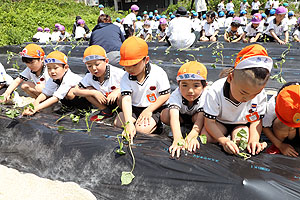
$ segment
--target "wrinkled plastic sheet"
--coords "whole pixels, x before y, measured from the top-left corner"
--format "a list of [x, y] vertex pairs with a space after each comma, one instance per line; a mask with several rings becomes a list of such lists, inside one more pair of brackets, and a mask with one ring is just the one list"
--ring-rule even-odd
[[[245, 161], [242, 158], [226, 154], [221, 147], [215, 144], [202, 145], [199, 151], [194, 154], [188, 153], [177, 159], [170, 158], [168, 150], [172, 140], [164, 135], [148, 135], [138, 134], [134, 141], [133, 150], [137, 164], [133, 172], [135, 177], [130, 185], [122, 186], [120, 181], [121, 171], [131, 171], [132, 158], [126, 145], [124, 149], [127, 153], [121, 156], [114, 152], [119, 147], [116, 136], [121, 133], [121, 129], [103, 124], [95, 124], [90, 134], [83, 131], [68, 131], [58, 132], [55, 122], [60, 116], [48, 113], [40, 113], [30, 118], [9, 119], [5, 117], [0, 117], [0, 163], [24, 172], [29, 172], [49, 179], [65, 181], [74, 181], [90, 191], [99, 199], [230, 199], [300, 199], [300, 158], [293, 158], [280, 155], [269, 155], [264, 152]], [[65, 118], [58, 123], [68, 128], [85, 128], [85, 122], [81, 119], [79, 124], [73, 124], [70, 119]]]

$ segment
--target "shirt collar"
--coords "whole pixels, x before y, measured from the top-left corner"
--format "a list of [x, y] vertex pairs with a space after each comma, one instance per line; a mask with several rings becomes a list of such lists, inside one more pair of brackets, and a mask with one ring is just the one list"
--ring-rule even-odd
[[[39, 77], [41, 77], [43, 74], [46, 66], [44, 64]], [[36, 75], [37, 77], [36, 73], [38, 73], [31, 70], [31, 73]]]
[[[183, 105], [189, 106], [188, 105], [188, 100], [186, 99], [182, 96], [182, 101]], [[199, 100], [201, 96], [201, 95], [196, 99], [194, 100], [192, 106], [190, 107], [192, 107], [197, 104], [198, 104]]]
[[63, 81], [63, 80], [65, 76], [69, 71], [69, 68], [64, 74], [61, 80], [57, 79], [55, 81], [53, 78], [53, 82], [60, 86]]
[[[110, 77], [110, 66], [108, 63], [106, 66], [106, 70], [104, 78], [104, 81], [103, 82], [109, 79]], [[97, 78], [94, 74], [93, 76], [93, 80], [96, 81], [100, 82], [98, 76]]]
[[[146, 63], [145, 70], [145, 77], [146, 77], [150, 74], [151, 68], [151, 66], [149, 62], [147, 65]], [[137, 80], [137, 77], [129, 74], [129, 80], [133, 81]]]
[[[274, 18], [273, 21], [274, 25], [276, 25], [276, 18]], [[281, 22], [276, 26], [280, 26], [282, 24], [282, 20]]]

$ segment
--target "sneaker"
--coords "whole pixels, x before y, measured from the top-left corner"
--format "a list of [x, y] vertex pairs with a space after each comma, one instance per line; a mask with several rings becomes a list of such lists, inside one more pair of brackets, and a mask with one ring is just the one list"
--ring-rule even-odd
[[100, 114], [97, 114], [91, 117], [90, 120], [91, 121], [100, 121], [110, 117], [112, 117], [113, 113], [111, 112], [107, 113], [103, 110], [102, 110], [98, 113]]
[[268, 148], [267, 147], [266, 152], [269, 154], [281, 154], [280, 150], [273, 144]]

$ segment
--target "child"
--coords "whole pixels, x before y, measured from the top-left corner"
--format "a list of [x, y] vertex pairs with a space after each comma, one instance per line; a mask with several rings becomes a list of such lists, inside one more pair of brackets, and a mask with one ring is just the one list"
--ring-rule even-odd
[[60, 32], [59, 30], [60, 24], [55, 24], [55, 28], [53, 30], [51, 37], [51, 41], [54, 42], [58, 42], [59, 41], [59, 37], [61, 33]]
[[218, 26], [221, 28], [225, 27], [225, 19], [226, 21], [225, 17], [225, 13], [222, 11], [220, 12], [219, 13], [219, 18], [217, 19], [218, 23]]
[[139, 16], [137, 16], [137, 20], [135, 24], [135, 32], [138, 33], [143, 29], [143, 27], [144, 23], [140, 20], [143, 19]]
[[192, 15], [192, 20], [191, 18], [192, 22], [192, 27], [193, 31], [196, 31], [201, 32], [202, 28], [201, 24], [201, 20], [199, 19], [198, 14], [197, 12], [193, 12]]
[[244, 1], [240, 3], [240, 11], [245, 10], [243, 11], [247, 11], [250, 6], [247, 1], [248, 0], [242, 0]]
[[293, 34], [293, 37], [296, 42], [300, 42], [300, 16], [297, 21], [297, 25]]
[[231, 24], [233, 19], [234, 13], [234, 11], [230, 11], [227, 13], [227, 17], [225, 21], [225, 26], [226, 28], [230, 27]]
[[201, 22], [201, 27], [203, 27], [207, 21], [206, 16], [206, 14], [203, 14]]
[[231, 26], [226, 29], [224, 36], [225, 41], [235, 43], [235, 42], [239, 42], [242, 38], [244, 32], [241, 26], [240, 25], [240, 21], [239, 17], [234, 17], [232, 21]]
[[27, 66], [23, 72], [11, 83], [3, 95], [4, 96], [4, 100], [2, 101], [6, 102], [9, 98], [12, 92], [22, 83], [21, 88], [23, 90], [30, 96], [33, 98], [37, 98], [40, 94], [45, 86], [46, 81], [50, 78], [49, 77], [46, 67], [44, 65], [44, 57], [45, 53], [41, 47], [35, 44], [29, 44], [21, 51], [22, 60], [26, 65]]
[[294, 15], [294, 12], [293, 11], [289, 11], [288, 14], [288, 23], [287, 21], [290, 30], [292, 30], [292, 29], [297, 23], [297, 19]]
[[37, 33], [33, 36], [32, 41], [35, 42], [39, 42], [39, 41], [42, 36], [43, 32], [43, 28], [42, 27], [38, 27], [37, 29]]
[[[222, 78], [213, 83], [207, 92], [204, 107], [204, 127], [201, 134], [207, 134], [207, 141], [221, 144], [226, 152], [230, 154], [238, 154], [240, 151], [236, 143], [234, 143], [236, 134], [243, 128], [248, 134], [248, 144], [247, 149], [250, 154], [255, 155], [262, 151], [267, 145], [266, 143], [260, 143], [259, 141], [262, 128], [261, 120], [265, 113], [266, 109], [267, 97], [264, 88], [269, 78], [273, 63], [272, 59], [268, 55], [265, 49], [261, 45], [255, 44], [246, 47], [239, 52], [236, 58], [235, 66], [226, 72], [227, 78]], [[230, 135], [231, 139], [226, 136]]]
[[123, 134], [128, 134], [132, 142], [137, 130], [141, 133], [149, 134], [154, 132], [156, 128], [161, 125], [159, 118], [162, 107], [166, 102], [170, 95], [170, 86], [167, 74], [164, 70], [156, 65], [149, 63], [148, 46], [146, 42], [138, 37], [133, 36], [124, 41], [121, 47], [120, 52], [121, 56], [120, 65], [124, 66], [126, 72], [121, 81], [121, 107], [123, 112], [119, 114], [122, 120], [121, 122], [117, 116], [114, 124], [119, 127], [125, 126], [127, 133], [123, 132]]
[[158, 15], [154, 17], [156, 18], [155, 19], [154, 24], [152, 30], [156, 32], [157, 31], [160, 24], [160, 21], [158, 21], [162, 18]]
[[30, 116], [41, 110], [50, 106], [56, 103], [60, 100], [63, 105], [75, 107], [76, 106], [84, 108], [87, 104], [83, 97], [81, 102], [80, 99], [74, 95], [72, 88], [76, 86], [82, 79], [79, 75], [75, 74], [69, 69], [69, 65], [67, 63], [68, 59], [66, 55], [59, 51], [54, 51], [49, 54], [45, 60], [50, 78], [46, 83], [45, 87], [40, 95], [36, 99], [33, 104], [35, 109], [27, 108], [23, 113], [23, 115], [28, 115]]
[[219, 31], [219, 27], [217, 21], [215, 19], [215, 13], [214, 11], [210, 11], [206, 13], [207, 19], [207, 21], [203, 27], [202, 32], [202, 38], [201, 36], [200, 41], [217, 41], [217, 35]]
[[13, 78], [9, 75], [7, 74], [3, 65], [2, 64], [1, 62], [0, 64], [0, 95], [1, 95], [5, 92], [9, 85], [13, 82]]
[[146, 41], [152, 40], [152, 31], [150, 21], [146, 20], [144, 23], [143, 28], [140, 32], [138, 36]]
[[44, 38], [46, 39], [45, 43], [49, 42], [51, 39], [50, 29], [46, 27], [45, 29], [44, 27]]
[[261, 23], [265, 28], [266, 24], [267, 16], [265, 13], [261, 13], [262, 21], [261, 19]]
[[254, 0], [252, 3], [252, 8], [251, 15], [254, 15], [255, 13], [259, 13], [259, 9], [261, 5], [259, 1], [258, 0]]
[[[195, 61], [184, 63], [178, 71], [177, 78], [177, 82], [179, 86], [171, 95], [169, 101], [169, 107], [163, 110], [161, 114], [161, 119], [164, 124], [170, 125], [173, 135], [173, 142], [169, 149], [170, 152], [173, 158], [175, 154], [179, 157], [181, 148], [185, 148], [191, 151], [196, 151], [197, 148], [201, 148], [197, 138], [203, 126], [204, 119], [203, 118], [203, 106], [205, 102], [205, 92], [206, 83], [207, 71], [206, 67], [202, 64]], [[191, 125], [192, 129], [189, 134], [185, 137], [182, 133], [180, 129], [181, 125]], [[178, 146], [178, 142], [182, 142], [185, 146]]]
[[95, 121], [99, 121], [98, 115], [104, 116], [102, 119], [112, 116], [112, 110], [118, 106], [117, 102], [121, 95], [120, 90], [120, 81], [125, 72], [122, 70], [107, 63], [110, 62], [109, 61], [106, 55], [106, 51], [100, 46], [96, 45], [93, 45], [85, 49], [83, 60], [89, 72], [85, 76], [80, 82], [74, 93], [77, 96], [85, 97], [86, 99], [100, 110], [99, 114], [92, 116], [90, 120]]
[[224, 4], [225, 0], [221, 0], [221, 2], [217, 5], [218, 11], [218, 13], [223, 12], [227, 11], [225, 9], [225, 5]]
[[241, 10], [240, 13], [241, 26], [246, 26], [248, 22], [247, 20], [248, 20], [246, 16], [247, 13], [246, 10]]
[[160, 24], [156, 33], [158, 41], [160, 42], [164, 42], [166, 38], [167, 28], [168, 30], [167, 20], [165, 18], [161, 18], [159, 21]]
[[[274, 20], [270, 21], [270, 22], [266, 30], [265, 31], [265, 39], [271, 42], [277, 41], [280, 44], [284, 44], [288, 43], [289, 36], [288, 29], [287, 21], [285, 18], [285, 14], [287, 13], [287, 9], [285, 7], [281, 6], [276, 9], [275, 18]], [[280, 37], [282, 34], [283, 32], [285, 37], [283, 41]]]
[[145, 21], [149, 19], [148, 14], [147, 10], [146, 12], [145, 10], [143, 13], [143, 20]]
[[135, 31], [135, 27], [136, 15], [138, 14], [139, 8], [137, 5], [132, 5], [131, 8], [131, 13], [127, 15], [124, 19], [123, 24], [125, 32], [126, 33], [125, 38], [127, 38], [133, 35], [134, 35]]
[[106, 14], [104, 12], [104, 7], [101, 3], [98, 7], [99, 7], [99, 16]]
[[59, 28], [60, 33], [61, 32], [59, 41], [68, 41], [71, 36], [68, 32], [65, 31], [65, 28], [62, 24]]
[[268, 26], [269, 25], [271, 21], [275, 19], [275, 14], [276, 10], [275, 9], [271, 9], [269, 14], [271, 15], [266, 19], [265, 26]]
[[77, 41], [82, 39], [86, 39], [87, 37], [87, 36], [86, 32], [84, 28], [85, 24], [85, 21], [83, 19], [79, 19], [77, 22], [78, 25], [80, 25], [76, 27], [75, 34], [75, 38]]
[[242, 38], [243, 42], [246, 43], [250, 42], [251, 43], [260, 41], [261, 43], [262, 39], [263, 25], [261, 22], [261, 16], [259, 13], [255, 13], [257, 14], [254, 14], [251, 20], [251, 23], [248, 24], [245, 29]]
[[226, 5], [226, 10], [227, 14], [226, 12], [227, 18], [230, 11], [234, 11], [234, 3], [233, 5], [232, 0], [228, 0], [228, 3]]
[[267, 0], [265, 4], [265, 14], [268, 15], [269, 15], [270, 11], [272, 6], [273, 0]]
[[268, 103], [266, 115], [263, 121], [263, 130], [264, 134], [268, 137], [273, 144], [267, 150], [268, 153], [273, 154], [277, 154], [281, 153], [285, 155], [293, 157], [297, 157], [299, 154], [294, 148], [291, 144], [295, 143], [299, 145], [299, 130], [300, 126], [299, 122], [300, 110], [299, 104], [300, 100], [300, 87], [299, 82], [289, 82], [282, 86], [282, 87], [279, 91], [277, 96], [275, 95], [270, 99]]

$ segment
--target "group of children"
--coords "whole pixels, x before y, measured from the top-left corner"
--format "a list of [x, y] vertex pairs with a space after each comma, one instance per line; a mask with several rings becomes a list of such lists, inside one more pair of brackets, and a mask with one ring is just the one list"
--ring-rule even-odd
[[[121, 58], [119, 63], [125, 70], [110, 65], [104, 49], [96, 44], [85, 49], [83, 60], [87, 68], [88, 72], [83, 78], [72, 72], [65, 54], [59, 51], [53, 51], [46, 56], [42, 48], [35, 44], [28, 44], [21, 53], [22, 61], [28, 66], [15, 80], [11, 81], [3, 94], [2, 102], [9, 100], [13, 91], [22, 83], [21, 88], [29, 95], [34, 98], [34, 108], [28, 107], [22, 115], [32, 115], [60, 101], [64, 105], [88, 110], [93, 104], [100, 112], [90, 118], [95, 122], [113, 116], [112, 110], [119, 106], [121, 111], [114, 121], [116, 127], [125, 127], [123, 133], [129, 136], [132, 142], [137, 132], [148, 134], [153, 133], [164, 124], [170, 125], [173, 135], [173, 142], [169, 149], [172, 156], [179, 155], [183, 148], [193, 151], [201, 147], [198, 140], [198, 135], [206, 135], [208, 142], [219, 143], [225, 151], [231, 154], [238, 154], [240, 150], [235, 142], [237, 132], [244, 128], [248, 135], [248, 142], [247, 151], [253, 155], [260, 153], [266, 147], [266, 143], [260, 143], [260, 137], [263, 127], [265, 133], [274, 144], [269, 152], [274, 153], [281, 153], [291, 156], [299, 155], [292, 146], [286, 143], [285, 139], [290, 140], [299, 136], [300, 118], [300, 87], [299, 83], [291, 83], [284, 85], [277, 95], [268, 102], [264, 88], [269, 78], [273, 63], [264, 47], [257, 44], [247, 46], [238, 53], [233, 67], [222, 72], [222, 77], [207, 88], [207, 70], [204, 65], [196, 61], [187, 62], [180, 67], [176, 79], [179, 86], [171, 93], [169, 80], [166, 72], [160, 67], [151, 63], [148, 54], [148, 45], [143, 39], [133, 36], [125, 40], [120, 49]], [[190, 125], [191, 131], [186, 135], [182, 134], [180, 127]]]
[[73, 27], [72, 35], [66, 31], [65, 26], [58, 23], [55, 24], [52, 34], [50, 30], [50, 29], [46, 27], [47, 28], [38, 27], [37, 29], [37, 33], [33, 36], [32, 40], [33, 42], [46, 43], [52, 41], [50, 42], [55, 42], [70, 41], [72, 38], [76, 40], [86, 40], [90, 37], [91, 33], [87, 27], [86, 29], [86, 25], [84, 20], [80, 18], [76, 17], [76, 20]]

